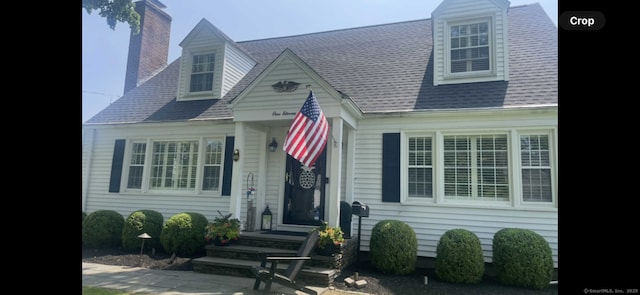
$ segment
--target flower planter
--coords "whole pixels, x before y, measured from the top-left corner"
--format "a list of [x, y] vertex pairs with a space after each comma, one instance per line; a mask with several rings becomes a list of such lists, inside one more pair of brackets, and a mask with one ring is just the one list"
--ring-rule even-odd
[[317, 247], [316, 249], [316, 253], [323, 256], [333, 256], [334, 254], [338, 254], [342, 252], [342, 246], [343, 244], [338, 245], [332, 244], [326, 244], [323, 248]]

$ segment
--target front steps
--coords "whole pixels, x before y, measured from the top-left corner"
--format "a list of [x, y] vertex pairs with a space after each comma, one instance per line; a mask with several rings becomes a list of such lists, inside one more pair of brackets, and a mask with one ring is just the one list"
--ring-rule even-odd
[[[295, 254], [305, 237], [301, 236], [272, 234], [265, 232], [245, 232], [241, 234], [240, 239], [227, 246], [206, 245], [206, 256], [198, 258], [192, 260], [193, 268], [195, 272], [225, 275], [254, 278], [250, 268], [260, 264], [259, 252]], [[339, 275], [340, 271], [355, 261], [356, 240], [352, 238], [346, 240], [339, 253], [330, 256], [322, 255], [312, 252], [310, 261], [305, 262], [304, 266], [296, 279], [310, 286], [327, 287], [332, 285], [335, 278]], [[284, 271], [288, 265], [284, 263], [278, 263], [278, 269]]]

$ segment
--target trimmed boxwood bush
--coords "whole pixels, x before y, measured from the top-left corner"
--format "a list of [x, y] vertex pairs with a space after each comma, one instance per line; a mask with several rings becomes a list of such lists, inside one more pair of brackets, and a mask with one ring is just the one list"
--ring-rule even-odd
[[493, 240], [493, 264], [496, 271], [497, 280], [502, 284], [538, 289], [542, 289], [549, 286], [553, 273], [554, 268], [553, 264], [552, 251], [548, 243], [542, 236], [531, 230], [512, 228], [505, 228], [495, 233]]
[[179, 256], [188, 257], [193, 257], [194, 255], [204, 253], [205, 240], [204, 238], [205, 228], [208, 223], [207, 219], [202, 213], [188, 212], [183, 212], [174, 215], [167, 220], [162, 229], [160, 237], [160, 241], [164, 249], [168, 253], [173, 253]]
[[373, 227], [370, 240], [370, 247], [371, 261], [372, 265], [384, 273], [403, 275], [412, 273], [415, 269], [417, 260], [417, 240], [415, 232], [410, 226], [403, 222], [396, 220], [382, 220]]
[[149, 250], [154, 248], [157, 250], [161, 250], [160, 237], [164, 220], [163, 214], [153, 210], [138, 210], [130, 214], [125, 221], [122, 236], [122, 245], [125, 250], [140, 250], [142, 243], [141, 239], [137, 237], [141, 234], [146, 233], [152, 238], [144, 241], [144, 249]]
[[123, 225], [124, 225], [124, 217], [119, 213], [113, 210], [98, 210], [87, 215], [82, 224], [82, 238], [84, 246], [91, 249], [110, 248], [117, 248], [121, 246]]
[[464, 229], [453, 229], [444, 233], [437, 244], [436, 253], [435, 271], [437, 276], [444, 281], [455, 283], [477, 283], [481, 281], [485, 268], [482, 250], [479, 238], [471, 231]]

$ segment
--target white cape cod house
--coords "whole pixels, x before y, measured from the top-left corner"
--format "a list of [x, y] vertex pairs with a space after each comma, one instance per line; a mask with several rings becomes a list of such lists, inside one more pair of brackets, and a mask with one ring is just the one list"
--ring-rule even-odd
[[[82, 125], [82, 210], [88, 213], [103, 209], [114, 210], [126, 217], [135, 210], [149, 209], [161, 212], [166, 219], [179, 212], [199, 212], [212, 220], [220, 212], [229, 213], [243, 221], [246, 230], [260, 230], [261, 214], [268, 205], [273, 215], [273, 230], [308, 231], [322, 219], [338, 227], [341, 201], [368, 204], [371, 216], [362, 219], [361, 250], [368, 251], [371, 229], [379, 220], [394, 219], [407, 223], [416, 231], [420, 257], [435, 257], [437, 243], [444, 232], [458, 227], [470, 230], [480, 238], [486, 262], [492, 262], [492, 237], [499, 229], [516, 227], [533, 230], [543, 236], [552, 248], [555, 268], [558, 264], [558, 37], [557, 29], [538, 3], [510, 8], [507, 0], [444, 0], [427, 19], [236, 43], [204, 18], [181, 40], [182, 56], [167, 64], [170, 17], [163, 10], [163, 4], [155, 0], [146, 0], [135, 3], [143, 18], [141, 33], [131, 38], [124, 95]], [[325, 150], [313, 167], [306, 167], [283, 151], [282, 145], [294, 117], [312, 89], [329, 123], [329, 135]], [[351, 228], [357, 231], [357, 216]]]

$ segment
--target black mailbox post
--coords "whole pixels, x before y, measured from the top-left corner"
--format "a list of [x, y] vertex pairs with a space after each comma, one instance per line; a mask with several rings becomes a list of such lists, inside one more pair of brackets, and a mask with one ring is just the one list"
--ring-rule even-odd
[[359, 264], [359, 259], [361, 232], [361, 223], [362, 217], [369, 217], [369, 206], [365, 204], [358, 201], [354, 201], [352, 204], [352, 214], [358, 216], [358, 237], [357, 242], [356, 261], [356, 265], [358, 268]]

